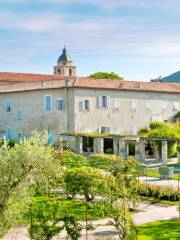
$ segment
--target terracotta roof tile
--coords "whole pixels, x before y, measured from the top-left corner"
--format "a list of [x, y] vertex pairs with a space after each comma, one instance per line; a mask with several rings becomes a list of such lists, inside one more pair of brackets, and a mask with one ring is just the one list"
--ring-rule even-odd
[[166, 92], [175, 92], [180, 93], [180, 84], [176, 83], [159, 83], [155, 82], [127, 81], [118, 80], [100, 79], [82, 78], [78, 78], [76, 81], [74, 86], [76, 87], [89, 88], [93, 88], [112, 89], [117, 89], [137, 91], [147, 91]]
[[95, 79], [84, 77], [68, 77], [56, 75], [38, 74], [20, 73], [16, 73], [0, 72], [0, 92], [28, 91], [33, 90], [40, 89], [61, 88], [65, 87], [65, 80], [70, 79], [69, 87], [82, 88], [107, 89], [125, 90], [136, 91], [142, 91], [163, 92], [176, 93], [180, 93], [180, 84], [176, 83], [161, 83], [157, 82], [125, 81], [118, 80], [100, 79]]
[[3, 82], [26, 82], [46, 80], [60, 80], [65, 78], [65, 76], [54, 75], [42, 74], [23, 73], [4, 72], [0, 72], [0, 83]]

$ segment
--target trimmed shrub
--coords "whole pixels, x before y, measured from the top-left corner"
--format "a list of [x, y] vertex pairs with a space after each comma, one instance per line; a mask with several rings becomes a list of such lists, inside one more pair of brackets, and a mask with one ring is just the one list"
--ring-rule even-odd
[[142, 196], [151, 197], [156, 198], [162, 200], [167, 200], [172, 201], [174, 202], [179, 200], [180, 196], [180, 194], [177, 189], [176, 189], [171, 186], [164, 186], [149, 184], [144, 183], [140, 183], [139, 186], [139, 195]]

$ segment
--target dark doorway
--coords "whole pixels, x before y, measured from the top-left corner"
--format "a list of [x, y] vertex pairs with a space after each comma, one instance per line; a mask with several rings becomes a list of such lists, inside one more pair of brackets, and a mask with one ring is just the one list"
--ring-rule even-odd
[[113, 139], [108, 138], [104, 138], [104, 153], [109, 154], [113, 154], [114, 150], [113, 152]]
[[93, 152], [93, 138], [91, 137], [83, 137], [83, 152]]
[[131, 156], [135, 156], [135, 144], [133, 143], [129, 143], [129, 155]]

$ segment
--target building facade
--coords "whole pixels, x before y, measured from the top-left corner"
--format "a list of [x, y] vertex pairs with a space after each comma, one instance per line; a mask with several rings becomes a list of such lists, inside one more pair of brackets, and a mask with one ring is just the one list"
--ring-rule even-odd
[[56, 142], [59, 138], [60, 134], [71, 132], [91, 132], [121, 134], [137, 134], [139, 129], [148, 126], [151, 121], [158, 120], [162, 121], [171, 119], [175, 113], [180, 110], [180, 84], [159, 83], [111, 80], [94, 79], [79, 77], [76, 76], [76, 69], [71, 59], [64, 49], [62, 54], [59, 59], [57, 65], [54, 69], [55, 75], [0, 73], [0, 139], [5, 136], [9, 139], [20, 139], [24, 136], [29, 136], [33, 130], [48, 130], [52, 143]]

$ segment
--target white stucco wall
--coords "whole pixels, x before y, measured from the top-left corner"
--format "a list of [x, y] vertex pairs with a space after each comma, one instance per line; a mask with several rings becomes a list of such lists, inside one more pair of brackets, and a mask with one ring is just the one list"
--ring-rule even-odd
[[[155, 120], [164, 120], [168, 119], [174, 115], [178, 111], [174, 109], [174, 102], [179, 102], [178, 106], [180, 111], [180, 94], [161, 93], [149, 92], [130, 91], [114, 90], [105, 90], [83, 89], [75, 89], [75, 108], [76, 114], [75, 125], [76, 131], [81, 132], [86, 131], [93, 132], [97, 132], [102, 127], [110, 127], [112, 132], [116, 133], [125, 134], [135, 134], [136, 131], [143, 127], [148, 126], [149, 122]], [[96, 100], [97, 96], [110, 96], [111, 102], [109, 108], [99, 109], [96, 105]], [[79, 102], [86, 99], [90, 101], [90, 111], [79, 112]], [[150, 101], [151, 106], [151, 110], [146, 110], [145, 105], [146, 100]], [[114, 98], [118, 103], [118, 109], [114, 110], [113, 104]], [[131, 101], [136, 100], [136, 108], [133, 110], [131, 106]], [[162, 109], [163, 103], [166, 106], [164, 110]]]
[[[28, 136], [35, 129], [39, 131], [48, 130], [52, 136], [54, 142], [57, 138], [59, 133], [66, 132], [68, 127], [67, 120], [67, 105], [66, 94], [65, 89], [49, 89], [47, 90], [43, 90], [20, 92], [8, 93], [0, 94], [0, 138], [4, 137], [7, 133], [7, 129], [11, 128], [13, 132], [13, 137], [17, 139], [17, 133], [19, 132], [23, 133], [24, 136]], [[56, 102], [57, 98], [64, 98], [65, 102], [65, 107], [64, 111], [58, 111], [56, 108]], [[52, 107], [50, 111], [46, 111], [45, 106], [45, 98], [46, 94], [52, 96]], [[5, 107], [5, 101], [11, 102], [12, 106], [11, 112], [6, 112]], [[22, 120], [17, 120], [17, 112], [18, 110], [22, 111]], [[73, 113], [72, 109], [73, 104], [70, 105], [69, 110], [70, 110], [69, 117], [72, 119], [71, 113]], [[73, 102], [73, 100], [70, 93], [68, 98], [69, 102]], [[69, 127], [73, 126], [72, 122]]]
[[[90, 89], [74, 88], [45, 89], [20, 92], [4, 93], [0, 93], [0, 138], [4, 137], [7, 133], [8, 128], [12, 129], [14, 138], [17, 138], [17, 134], [21, 132], [24, 136], [28, 136], [34, 130], [43, 131], [41, 130], [47, 129], [52, 136], [54, 142], [58, 139], [60, 133], [71, 132], [99, 132], [101, 127], [109, 127], [112, 133], [127, 134], [135, 134], [137, 130], [148, 125], [150, 121], [157, 120], [165, 120], [171, 118], [178, 110], [174, 110], [174, 103], [179, 102], [178, 107], [180, 111], [180, 94], [147, 92], [134, 91]], [[110, 107], [102, 109], [96, 107], [96, 102], [97, 96], [110, 96]], [[79, 112], [79, 101], [83, 100], [90, 100], [90, 111]], [[57, 98], [64, 98], [65, 102], [65, 108], [63, 112], [56, 110], [56, 106], [55, 106]], [[45, 95], [52, 95], [52, 109], [48, 113], [45, 109]], [[4, 105], [6, 101], [12, 102], [12, 112], [6, 112]], [[145, 110], [145, 100], [149, 100], [151, 104], [151, 110]], [[18, 110], [22, 111], [22, 120], [17, 120], [17, 112]], [[131, 106], [131, 101], [136, 100], [136, 108], [133, 110]], [[117, 100], [118, 109], [114, 110], [113, 100]], [[165, 108], [163, 111], [162, 106], [165, 102]]]

